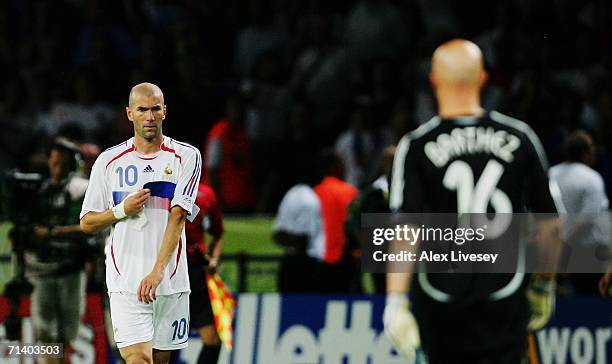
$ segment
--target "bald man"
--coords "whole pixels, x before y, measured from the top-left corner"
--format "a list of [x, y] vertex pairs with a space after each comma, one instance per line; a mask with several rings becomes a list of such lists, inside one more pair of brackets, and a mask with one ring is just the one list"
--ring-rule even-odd
[[101, 153], [93, 165], [89, 184], [82, 207], [80, 224], [83, 231], [89, 234], [110, 228], [110, 237], [106, 257], [106, 281], [109, 293], [111, 317], [116, 345], [127, 363], [167, 363], [172, 350], [186, 348], [189, 334], [189, 296], [190, 290], [186, 254], [185, 219], [196, 217], [198, 208], [194, 204], [201, 168], [201, 155], [195, 147], [163, 135], [162, 128], [167, 109], [161, 89], [152, 83], [141, 83], [131, 89], [126, 113], [134, 128], [134, 136]]
[[[440, 45], [433, 54], [430, 80], [438, 102], [438, 115], [403, 137], [396, 148], [390, 190], [390, 207], [392, 212], [413, 213], [486, 213], [494, 213], [490, 220], [499, 214], [527, 211], [556, 214], [557, 205], [548, 187], [547, 164], [540, 141], [525, 123], [493, 111], [484, 110], [480, 103], [480, 94], [487, 78], [480, 49], [472, 42], [456, 39]], [[416, 348], [421, 346], [430, 364], [447, 363], [476, 363], [517, 364], [523, 361], [526, 350], [528, 328], [535, 331], [545, 325], [552, 311], [554, 281], [551, 274], [538, 276], [528, 285], [524, 274], [460, 274], [444, 273], [430, 274], [420, 269], [414, 284], [410, 284], [413, 266], [408, 263], [400, 268], [403, 273], [389, 273], [387, 277], [387, 303], [383, 318], [386, 332], [399, 352], [408, 357], [414, 357]], [[544, 242], [559, 242], [558, 218], [545, 220], [540, 226]], [[431, 249], [432, 242], [422, 243], [422, 249]], [[406, 295], [411, 285], [412, 306]], [[466, 243], [464, 250], [472, 248]]]

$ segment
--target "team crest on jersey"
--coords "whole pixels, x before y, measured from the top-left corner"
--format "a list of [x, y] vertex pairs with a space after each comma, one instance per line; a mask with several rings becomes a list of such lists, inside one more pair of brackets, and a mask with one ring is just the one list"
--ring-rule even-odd
[[169, 165], [168, 163], [164, 169], [164, 173], [168, 175], [171, 175], [172, 174], [172, 170]]

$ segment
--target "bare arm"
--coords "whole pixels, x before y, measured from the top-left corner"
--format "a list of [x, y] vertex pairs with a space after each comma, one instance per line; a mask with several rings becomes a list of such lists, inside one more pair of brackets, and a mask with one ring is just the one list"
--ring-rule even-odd
[[223, 240], [221, 236], [213, 236], [208, 249], [210, 258], [209, 262], [209, 266], [213, 272], [216, 270], [221, 254], [223, 246]]
[[84, 235], [80, 225], [76, 224], [73, 225], [57, 226], [51, 229], [51, 234], [62, 237], [83, 237]]
[[34, 232], [39, 239], [54, 238], [79, 239], [86, 236], [78, 223], [73, 225], [55, 226], [51, 227], [43, 226], [34, 226]]
[[543, 266], [542, 273], [535, 274], [536, 277], [546, 280], [553, 280], [555, 279], [563, 244], [562, 245], [564, 237], [560, 219], [558, 218], [552, 218], [538, 222], [537, 239], [542, 251]]
[[[111, 208], [102, 212], [98, 212], [90, 211], [80, 219], [80, 227], [82, 231], [88, 234], [95, 233], [105, 229], [109, 227], [118, 221]], [[132, 216], [141, 212], [144, 208], [144, 204], [150, 196], [150, 189], [142, 189], [135, 194], [129, 197], [127, 197], [123, 203], [125, 212], [127, 216]]]
[[[387, 279], [386, 286], [387, 294], [406, 294], [410, 288], [411, 278], [414, 268], [415, 263], [411, 261], [405, 262], [389, 262], [387, 269]], [[405, 250], [412, 252], [418, 252], [419, 242], [418, 242], [413, 245], [406, 244], [406, 242], [393, 241], [389, 247], [389, 253], [393, 254], [401, 251], [400, 245], [404, 246]], [[400, 263], [403, 267], [397, 267]]]
[[222, 238], [224, 229], [223, 226], [223, 222], [222, 213], [216, 195], [213, 193], [210, 197], [212, 205], [209, 214], [210, 225], [207, 230], [211, 238], [210, 244], [208, 244], [207, 254], [209, 259], [207, 270], [210, 275], [216, 273], [223, 246], [223, 242]]
[[[420, 344], [420, 339], [418, 327], [416, 320], [410, 311], [407, 293], [409, 290], [410, 279], [414, 270], [414, 263], [410, 261], [405, 262], [392, 262], [388, 265], [387, 282], [387, 292], [385, 309], [383, 313], [383, 321], [386, 333], [398, 352], [399, 352], [407, 358], [414, 358], [416, 349]], [[418, 249], [418, 244], [412, 245], [396, 240], [389, 245], [389, 253], [393, 254], [399, 251], [401, 245], [404, 245], [407, 251], [414, 252]]]
[[410, 287], [409, 288], [411, 273], [407, 273], [401, 272], [403, 273], [387, 273], [387, 284], [386, 282], [387, 289], [387, 293], [397, 293], [404, 294], [408, 292]]
[[537, 237], [537, 241], [540, 246], [542, 252], [540, 273], [533, 274], [526, 294], [530, 307], [531, 314], [527, 327], [529, 331], [537, 331], [544, 327], [550, 319], [554, 311], [554, 307], [556, 286], [556, 273], [559, 262], [563, 236], [561, 226], [560, 219], [556, 218], [549, 218], [538, 222]]
[[80, 221], [80, 226], [83, 232], [89, 234], [96, 233], [105, 229], [109, 227], [118, 221], [115, 217], [111, 209], [109, 209], [103, 212], [95, 212], [91, 211], [86, 214]]
[[140, 302], [151, 303], [156, 297], [156, 288], [162, 281], [165, 269], [170, 260], [173, 255], [176, 248], [185, 224], [185, 220], [187, 216], [187, 212], [181, 206], [174, 206], [171, 210], [168, 218], [168, 222], [163, 236], [162, 245], [158, 254], [157, 259], [150, 274], [143, 278], [138, 289], [138, 299]]
[[181, 206], [174, 206], [171, 210], [168, 218], [168, 222], [163, 236], [162, 245], [155, 264], [153, 270], [163, 274], [164, 271], [168, 263], [172, 257], [176, 248], [185, 224], [187, 213]]

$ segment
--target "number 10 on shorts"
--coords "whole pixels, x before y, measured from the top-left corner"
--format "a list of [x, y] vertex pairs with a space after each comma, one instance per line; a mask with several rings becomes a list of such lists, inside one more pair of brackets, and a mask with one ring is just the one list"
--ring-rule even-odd
[[188, 332], [188, 328], [187, 319], [183, 318], [179, 320], [176, 320], [172, 323], [173, 331], [172, 341], [178, 340], [182, 340]]

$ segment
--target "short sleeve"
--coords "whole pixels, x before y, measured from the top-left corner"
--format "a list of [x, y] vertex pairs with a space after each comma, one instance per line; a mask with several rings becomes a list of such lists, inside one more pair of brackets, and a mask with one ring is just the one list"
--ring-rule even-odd
[[106, 197], [108, 196], [105, 178], [105, 168], [102, 157], [100, 155], [93, 165], [90, 178], [87, 187], [80, 214], [81, 219], [89, 212], [102, 212], [111, 207], [109, 201]]
[[289, 231], [294, 232], [296, 227], [294, 223], [295, 222], [296, 208], [296, 202], [294, 197], [295, 193], [295, 189], [290, 189], [283, 197], [279, 206], [278, 210], [274, 224], [273, 230], [276, 232], [281, 231]]
[[193, 211], [195, 198], [197, 194], [201, 171], [201, 156], [199, 151], [194, 148], [188, 148], [190, 152], [185, 159], [183, 168], [181, 170], [181, 175], [179, 176], [175, 190], [174, 196], [171, 202], [171, 207], [180, 206], [191, 215]]
[[283, 198], [279, 207], [274, 226], [274, 231], [284, 231], [288, 233], [299, 235], [307, 235], [312, 233], [315, 220], [317, 216], [313, 199], [313, 194], [308, 193], [304, 188], [294, 187], [287, 192]]
[[391, 212], [396, 212], [411, 213], [422, 212], [424, 207], [422, 174], [418, 172], [418, 159], [415, 148], [410, 148], [411, 141], [408, 136], [404, 136], [398, 144], [394, 158], [393, 165], [389, 198], [389, 205]]
[[590, 213], [594, 214], [602, 212], [607, 211], [609, 207], [609, 201], [606, 194], [603, 179], [599, 175], [595, 175], [591, 183], [590, 188], [586, 189], [583, 199], [583, 208], [581, 212], [586, 213]]

